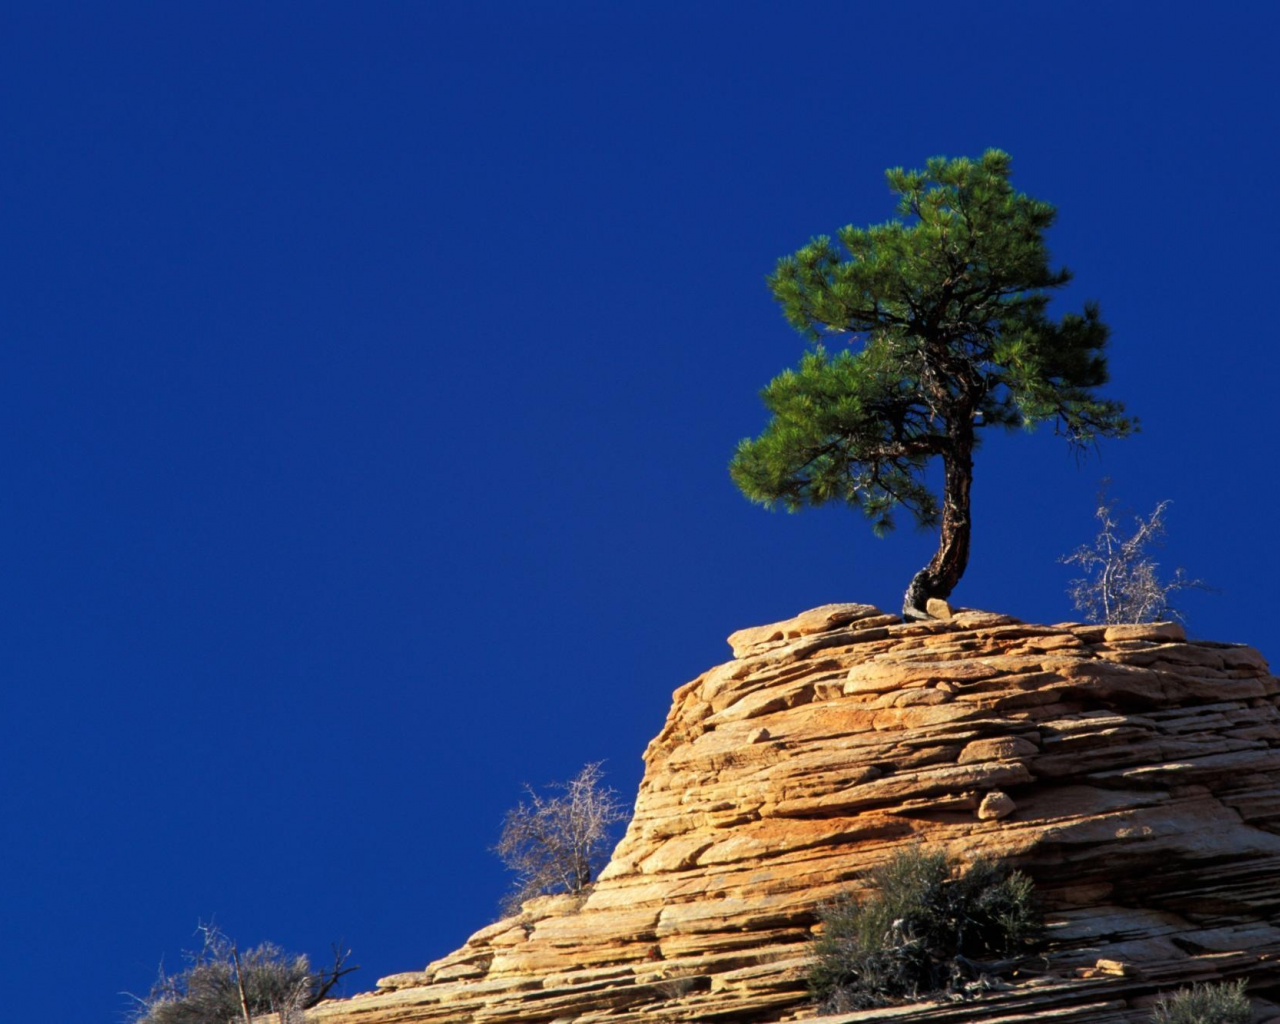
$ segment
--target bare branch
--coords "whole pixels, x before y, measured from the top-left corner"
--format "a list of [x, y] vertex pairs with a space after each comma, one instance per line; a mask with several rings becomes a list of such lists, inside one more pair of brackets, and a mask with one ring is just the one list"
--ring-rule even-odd
[[602, 786], [601, 762], [587, 764], [572, 781], [553, 785], [563, 795], [544, 797], [526, 785], [528, 803], [522, 802], [507, 814], [499, 841], [492, 849], [517, 876], [512, 892], [502, 902], [504, 914], [518, 913], [523, 902], [537, 895], [560, 892], [579, 893], [589, 888], [610, 839], [612, 826], [628, 817], [614, 789]]
[[326, 997], [342, 977], [358, 968], [345, 965], [350, 954], [334, 945], [334, 965], [330, 970], [313, 971], [306, 956], [289, 954], [271, 942], [242, 951], [212, 923], [202, 923], [197, 930], [202, 937], [202, 949], [185, 955], [189, 966], [171, 976], [162, 968], [147, 997], [135, 997], [134, 1024], [223, 1024], [261, 1021], [269, 1014], [283, 1024], [301, 1024], [305, 1011]]
[[1101, 527], [1094, 541], [1059, 559], [1060, 563], [1078, 565], [1085, 575], [1070, 582], [1068, 590], [1075, 608], [1092, 620], [1110, 624], [1175, 619], [1185, 622], [1185, 616], [1170, 602], [1171, 595], [1186, 589], [1213, 590], [1202, 580], [1189, 577], [1180, 566], [1170, 579], [1162, 580], [1157, 573], [1159, 564], [1149, 554], [1148, 548], [1161, 545], [1166, 532], [1165, 515], [1172, 502], [1163, 499], [1146, 518], [1136, 516], [1134, 532], [1126, 538], [1120, 535], [1115, 512], [1115, 500], [1107, 500], [1105, 480], [1095, 513]]

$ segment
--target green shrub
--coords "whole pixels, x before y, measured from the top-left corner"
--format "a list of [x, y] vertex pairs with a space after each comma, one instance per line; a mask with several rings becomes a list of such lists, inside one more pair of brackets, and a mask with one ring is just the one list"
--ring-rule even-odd
[[825, 930], [816, 942], [809, 980], [811, 990], [827, 1013], [847, 1012], [922, 998], [933, 993], [953, 991], [999, 965], [984, 964], [979, 958], [1016, 957], [1026, 952], [1040, 932], [1040, 922], [1029, 877], [980, 859], [963, 872], [955, 872], [942, 853], [929, 854], [915, 847], [900, 854], [870, 874], [874, 892], [863, 900], [845, 893], [819, 911]]
[[1195, 985], [1161, 997], [1152, 1014], [1154, 1024], [1249, 1024], [1252, 1014], [1246, 991], [1247, 981], [1243, 979], [1233, 983]]

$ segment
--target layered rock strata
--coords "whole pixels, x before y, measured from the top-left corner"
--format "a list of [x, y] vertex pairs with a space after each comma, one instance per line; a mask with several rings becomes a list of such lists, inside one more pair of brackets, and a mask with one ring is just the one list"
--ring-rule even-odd
[[645, 753], [646, 771], [627, 833], [589, 896], [542, 898], [472, 936], [462, 948], [419, 971], [383, 978], [379, 992], [324, 1004], [313, 1012], [318, 1024], [441, 1022], [555, 1022], [778, 1021], [811, 1014], [805, 987], [807, 948], [820, 903], [845, 887], [860, 887], [869, 870], [913, 842], [963, 861], [982, 855], [1013, 863], [1034, 878], [1047, 910], [1049, 953], [1012, 987], [963, 1004], [931, 1004], [859, 1015], [859, 1019], [1014, 1020], [1043, 1013], [1074, 1021], [1145, 1021], [1155, 992], [1178, 983], [1248, 976], [1262, 1017], [1280, 993], [1280, 688], [1257, 651], [1240, 645], [1186, 640], [1178, 625], [1029, 625], [1006, 616], [964, 611], [945, 621], [906, 624], [867, 605], [830, 605], [729, 637], [735, 658], [676, 690], [667, 723]]

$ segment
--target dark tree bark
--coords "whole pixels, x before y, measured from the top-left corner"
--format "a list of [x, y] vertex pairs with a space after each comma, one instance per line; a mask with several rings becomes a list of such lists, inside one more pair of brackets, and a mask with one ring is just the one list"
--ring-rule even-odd
[[[1052, 268], [1044, 234], [1054, 221], [1054, 208], [1013, 189], [1009, 154], [989, 149], [979, 160], [932, 158], [923, 170], [890, 169], [888, 179], [902, 217], [863, 229], [848, 225], [831, 237], [818, 236], [780, 261], [768, 282], [788, 321], [817, 346], [761, 392], [772, 419], [758, 439], [741, 441], [730, 467], [734, 481], [753, 502], [795, 510], [841, 500], [866, 514], [879, 534], [892, 527], [894, 507], [907, 508], [924, 528], [941, 527], [936, 555], [911, 580], [902, 601], [905, 620], [929, 619], [928, 601], [948, 599], [968, 566], [971, 530], [970, 492], [976, 430], [1050, 420], [1072, 445], [1088, 446], [1101, 437], [1124, 437], [1137, 427], [1119, 404], [1096, 393], [1107, 379], [1104, 351], [1109, 332], [1095, 303], [1055, 320], [1048, 315], [1049, 294], [1071, 280], [1068, 270]], [[942, 458], [946, 489], [941, 502], [932, 482], [934, 458]], [[821, 344], [831, 331], [851, 346], [831, 357]]]
[[902, 614], [905, 620], [926, 620], [933, 617], [925, 609], [930, 598], [947, 599], [966, 570], [969, 557], [971, 530], [970, 504], [975, 436], [972, 420], [967, 417], [949, 431], [950, 441], [947, 451], [943, 453], [944, 475], [943, 509], [938, 549], [930, 562], [913, 577], [905, 593]]
[[334, 955], [334, 964], [332, 969], [317, 973], [315, 991], [302, 1004], [301, 1009], [305, 1010], [313, 1007], [325, 999], [331, 991], [344, 976], [358, 970], [359, 966], [346, 966], [346, 960], [350, 953], [342, 951], [340, 945], [334, 944], [332, 948]]

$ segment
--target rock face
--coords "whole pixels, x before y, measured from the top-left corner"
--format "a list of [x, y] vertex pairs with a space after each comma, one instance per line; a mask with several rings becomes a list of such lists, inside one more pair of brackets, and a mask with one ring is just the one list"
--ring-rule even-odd
[[459, 950], [419, 971], [382, 978], [379, 992], [324, 1004], [312, 1012], [318, 1024], [410, 1024], [414, 1022], [560, 1022], [779, 1021], [807, 1015], [806, 955], [817, 906], [910, 843], [920, 843], [962, 861], [983, 855], [1012, 863], [1034, 877], [1048, 916], [1049, 954], [1013, 987], [968, 1004], [932, 1004], [859, 1014], [857, 1019], [1012, 1020], [1046, 1012], [1071, 1021], [1146, 1021], [1155, 991], [1189, 981], [1249, 977], [1260, 1020], [1280, 1008], [1280, 915], [1280, 686], [1257, 651], [1230, 643], [1188, 642], [1175, 624], [1032, 626], [1001, 615], [957, 610], [950, 619], [909, 624], [866, 605], [831, 605], [729, 637], [736, 658], [676, 690], [667, 723], [645, 753], [647, 769], [628, 831], [590, 895], [532, 900], [520, 915], [481, 929]]

